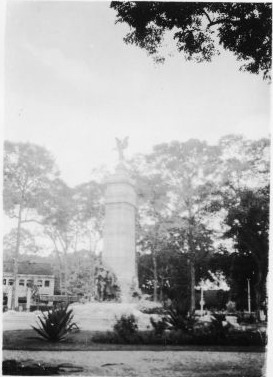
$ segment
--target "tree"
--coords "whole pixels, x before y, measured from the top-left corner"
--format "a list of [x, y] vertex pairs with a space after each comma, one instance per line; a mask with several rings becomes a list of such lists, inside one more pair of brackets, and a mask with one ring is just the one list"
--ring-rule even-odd
[[45, 192], [49, 191], [52, 180], [54, 180], [57, 174], [57, 170], [53, 159], [47, 150], [39, 146], [28, 143], [14, 143], [6, 141], [4, 145], [4, 187], [3, 194], [5, 214], [16, 221], [16, 238], [14, 254], [14, 279], [12, 301], [12, 308], [15, 308], [16, 285], [18, 269], [18, 259], [20, 252], [22, 229], [23, 225], [32, 222], [39, 222], [39, 218], [38, 213], [43, 206], [44, 202], [43, 200]]
[[[213, 212], [215, 217], [218, 218], [219, 224], [222, 230], [222, 238], [221, 243], [224, 245], [209, 259], [209, 266], [210, 270], [215, 271], [219, 270], [223, 272], [231, 289], [229, 293], [231, 299], [236, 301], [238, 308], [245, 309], [247, 304], [247, 279], [251, 279], [252, 284], [251, 291], [253, 294], [253, 302], [257, 302], [254, 292], [261, 293], [264, 299], [265, 295], [265, 291], [262, 283], [254, 289], [254, 283], [258, 274], [256, 263], [253, 258], [246, 254], [238, 251], [234, 224], [232, 225], [232, 216], [236, 216], [242, 209], [241, 205], [246, 202], [246, 195], [255, 196], [257, 192], [263, 192], [269, 183], [270, 147], [270, 141], [266, 138], [254, 141], [247, 139], [240, 135], [228, 135], [220, 139], [219, 143], [219, 147], [221, 151], [220, 164], [221, 173], [218, 180], [215, 183], [215, 195], [206, 208], [208, 212]], [[240, 226], [241, 232], [250, 232], [250, 225], [245, 221]], [[234, 232], [233, 235], [230, 228], [231, 224]]]
[[67, 255], [70, 249], [74, 250], [75, 243], [77, 238], [78, 227], [75, 218], [77, 213], [75, 201], [73, 199], [73, 190], [60, 179], [56, 179], [51, 186], [50, 192], [48, 192], [44, 198], [44, 205], [41, 213], [43, 217], [43, 223], [45, 234], [49, 237], [52, 242], [54, 247], [54, 251], [57, 256], [59, 263], [59, 271], [61, 290], [64, 289], [66, 296], [68, 293], [68, 270]]
[[[142, 187], [138, 191], [143, 200], [139, 205], [141, 218], [140, 239], [141, 249], [146, 253], [150, 251], [153, 264], [154, 298], [157, 297], [157, 291], [160, 286], [160, 280], [158, 266], [158, 258], [161, 253], [168, 253], [171, 248], [179, 252], [182, 259], [187, 261], [190, 291], [191, 310], [193, 311], [195, 306], [195, 287], [199, 274], [198, 260], [204, 258], [207, 253], [212, 251], [212, 233], [205, 221], [208, 217], [205, 213], [205, 208], [213, 194], [215, 177], [218, 173], [219, 157], [219, 147], [210, 146], [197, 140], [190, 140], [182, 144], [178, 142], [167, 143], [155, 146], [153, 152], [142, 159], [138, 156], [135, 164], [138, 168], [138, 185], [142, 179]], [[146, 187], [143, 183], [146, 179]], [[184, 294], [188, 293], [183, 289]]]
[[80, 225], [80, 234], [82, 243], [84, 238], [86, 242], [84, 246], [89, 251], [91, 255], [99, 251], [98, 248], [102, 238], [104, 215], [104, 185], [95, 181], [91, 181], [77, 186], [73, 190], [73, 198], [75, 202], [77, 210], [77, 220]]
[[263, 138], [255, 141], [247, 139], [241, 135], [231, 135], [233, 134], [222, 137], [219, 141], [219, 147], [221, 150], [221, 186], [227, 187], [232, 190], [235, 194], [242, 189], [247, 187], [252, 188], [257, 188], [267, 185], [269, 181], [270, 159], [270, 140], [267, 138]]
[[176, 142], [167, 143], [156, 146], [152, 154], [148, 156], [148, 160], [153, 168], [160, 173], [162, 177], [168, 184], [168, 191], [167, 195], [171, 214], [170, 216], [172, 220], [169, 225], [169, 232], [181, 255], [184, 254], [187, 256], [190, 280], [189, 284], [190, 288], [190, 310], [195, 311], [195, 288], [197, 276], [196, 266], [198, 258], [203, 258], [206, 253], [212, 251], [212, 231], [209, 226], [209, 220], [206, 210], [206, 206], [213, 196], [214, 186], [214, 182], [219, 172], [219, 151], [218, 147], [212, 146], [208, 146], [207, 143], [192, 139], [184, 143]]
[[90, 268], [89, 269], [90, 282], [89, 289], [89, 294], [94, 297], [95, 293], [95, 277], [96, 267], [98, 262], [95, 256], [100, 250], [101, 245], [104, 219], [104, 188], [102, 184], [95, 181], [90, 181], [74, 188], [73, 193], [73, 198], [76, 204], [77, 212], [75, 220], [78, 225], [78, 230], [75, 242], [75, 252], [79, 247], [86, 249], [89, 259]]
[[[35, 239], [33, 235], [29, 230], [22, 228], [21, 227], [20, 242], [20, 254], [24, 254], [25, 256], [30, 255], [32, 255], [38, 253], [39, 249], [38, 245], [36, 244]], [[15, 258], [17, 238], [17, 229], [13, 228], [9, 233], [4, 236], [3, 249], [3, 260], [5, 261], [13, 259], [14, 260]]]
[[[157, 267], [159, 298], [161, 302], [167, 298], [178, 300], [181, 302], [185, 303], [189, 300], [189, 296], [187, 295], [188, 289], [189, 275], [188, 277], [187, 259], [185, 255], [182, 255], [168, 243], [167, 238], [157, 254]], [[142, 291], [148, 294], [154, 294], [154, 267], [151, 253], [141, 253], [139, 256], [139, 283]], [[185, 305], [187, 308], [188, 304]]]
[[95, 295], [95, 274], [94, 272], [100, 261], [98, 256], [94, 254], [90, 254], [90, 250], [79, 249], [72, 252], [67, 255], [68, 273], [69, 273], [68, 284], [68, 289], [72, 294], [77, 295], [86, 296], [90, 298]]
[[179, 222], [179, 227], [170, 229], [170, 242], [174, 250], [181, 255], [186, 262], [188, 267], [188, 274], [189, 278], [188, 285], [185, 291], [188, 298], [189, 305], [192, 312], [195, 310], [196, 296], [195, 288], [198, 281], [205, 277], [208, 277], [208, 273], [209, 269], [208, 262], [214, 251], [213, 242], [212, 231], [207, 228], [204, 224], [194, 217], [189, 218], [184, 216]]
[[[58, 259], [59, 267], [60, 283], [66, 294], [68, 293], [69, 272], [68, 259], [68, 253], [75, 252], [85, 249], [89, 252], [90, 261], [94, 261], [94, 254], [97, 250], [98, 243], [101, 239], [102, 225], [102, 207], [101, 203], [102, 187], [95, 182], [91, 182], [72, 188], [68, 186], [60, 179], [56, 179], [45, 199], [45, 204], [43, 208], [43, 223], [45, 228], [45, 232], [49, 237], [53, 244], [55, 253]], [[94, 262], [93, 264], [93, 279], [94, 277]]]
[[[142, 252], [139, 259], [145, 260], [144, 255], [149, 255], [149, 258], [145, 259], [151, 261], [151, 267], [146, 266], [146, 271], [148, 270], [152, 273], [152, 277], [148, 279], [152, 283], [153, 289], [153, 299], [155, 302], [158, 301], [158, 290], [159, 286], [162, 294], [162, 283], [160, 283], [160, 279], [162, 282], [163, 276], [160, 277], [159, 266], [159, 257], [162, 253], [166, 252], [166, 230], [164, 229], [166, 225], [163, 219], [159, 213], [155, 213], [155, 223], [148, 225], [143, 225], [142, 232], [138, 245]], [[144, 278], [141, 276], [140, 281]], [[142, 283], [145, 284], [145, 282]]]
[[237, 276], [238, 281], [244, 274], [245, 283], [247, 278], [251, 279], [255, 293], [255, 304], [258, 314], [261, 307], [261, 303], [266, 299], [266, 282], [268, 270], [269, 236], [269, 185], [256, 191], [245, 190], [240, 193], [239, 199], [237, 204], [229, 208], [225, 223], [229, 226], [229, 230], [225, 234], [225, 236], [233, 239], [237, 255], [237, 259], [244, 268], [240, 268], [240, 272]]
[[[235, 55], [239, 61], [245, 62], [240, 68], [254, 74], [262, 72], [265, 78], [270, 78], [271, 60], [271, 38], [272, 28], [271, 3], [219, 3], [197, 2], [193, 3], [187, 2], [122, 2], [112, 1], [111, 6], [117, 13], [116, 22], [123, 22], [129, 24], [131, 31], [124, 38], [126, 43], [133, 44], [145, 49], [151, 56], [157, 56], [163, 41], [165, 34], [170, 33], [175, 41], [178, 51], [183, 53], [186, 59], [198, 62], [211, 61], [213, 56], [219, 53], [218, 44]], [[160, 60], [165, 60], [161, 56]]]
[[166, 193], [166, 186], [159, 174], [150, 174], [145, 176], [140, 173], [138, 177], [138, 192], [140, 200], [139, 219], [138, 245], [139, 245], [142, 251], [150, 252], [151, 254], [153, 277], [153, 300], [158, 301], [158, 287], [159, 283], [158, 268], [158, 255], [165, 246], [165, 241], [168, 225], [168, 203]]

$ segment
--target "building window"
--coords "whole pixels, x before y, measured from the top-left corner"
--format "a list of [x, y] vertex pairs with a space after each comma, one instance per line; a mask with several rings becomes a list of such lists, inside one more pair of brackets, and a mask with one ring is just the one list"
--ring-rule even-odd
[[51, 286], [50, 285], [50, 281], [49, 280], [45, 280], [44, 286], [47, 287]]
[[26, 283], [27, 287], [32, 287], [33, 285], [33, 280], [29, 280], [31, 279], [27, 280], [27, 285]]
[[42, 287], [43, 283], [42, 285], [43, 281], [42, 280], [38, 280], [37, 282], [37, 286], [40, 287]]
[[20, 279], [19, 282], [19, 286], [25, 286], [25, 280], [24, 279]]
[[8, 296], [4, 294], [3, 299], [3, 306], [6, 306], [8, 302]]
[[9, 279], [8, 284], [12, 286], [14, 282], [14, 280], [13, 279]]
[[3, 285], [6, 285], [6, 279], [3, 279]]

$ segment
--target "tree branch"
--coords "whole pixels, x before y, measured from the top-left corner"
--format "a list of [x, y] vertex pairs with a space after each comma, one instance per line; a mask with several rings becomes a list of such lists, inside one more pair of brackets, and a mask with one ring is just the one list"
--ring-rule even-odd
[[210, 22], [207, 27], [208, 28], [215, 25], [220, 24], [226, 23], [237, 24], [241, 22], [242, 21], [238, 19], [236, 20], [232, 20], [228, 18], [222, 18], [224, 19], [219, 19], [215, 21]]
[[31, 219], [27, 220], [22, 220], [21, 223], [29, 223], [34, 222], [40, 225], [44, 225], [45, 224], [41, 221], [34, 219]]
[[204, 8], [203, 11], [203, 12], [207, 18], [209, 22], [209, 25], [212, 21], [210, 17], [206, 11], [205, 10]]

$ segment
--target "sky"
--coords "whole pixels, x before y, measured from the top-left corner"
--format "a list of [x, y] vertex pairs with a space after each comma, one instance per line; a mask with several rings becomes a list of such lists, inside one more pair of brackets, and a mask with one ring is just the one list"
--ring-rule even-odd
[[5, 120], [4, 139], [16, 142], [30, 142], [43, 146], [52, 153], [65, 181], [72, 186], [92, 180], [92, 169], [105, 165], [111, 170], [118, 158], [115, 148], [115, 138], [129, 136], [128, 158], [136, 153], [147, 153], [157, 144], [174, 140], [185, 141], [191, 138], [198, 138], [215, 144], [220, 137], [232, 133], [240, 133], [253, 140], [269, 135], [270, 100], [270, 86], [259, 76], [239, 71], [239, 64], [231, 53], [224, 52], [210, 63], [200, 63], [186, 62], [182, 55], [166, 48], [171, 55], [164, 64], [155, 64], [145, 51], [124, 43], [123, 38], [128, 30], [127, 25], [115, 24], [115, 13], [108, 2], [43, 2], [9, 1], [7, 5], [5, 43]]

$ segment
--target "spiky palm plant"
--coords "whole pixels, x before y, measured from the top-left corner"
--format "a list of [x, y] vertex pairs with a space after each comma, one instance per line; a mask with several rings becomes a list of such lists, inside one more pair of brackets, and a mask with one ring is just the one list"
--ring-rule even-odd
[[195, 322], [195, 319], [191, 316], [187, 315], [185, 310], [183, 310], [178, 306], [174, 305], [173, 307], [168, 308], [167, 312], [166, 321], [167, 324], [170, 329], [181, 330], [187, 333], [191, 333], [193, 331], [193, 327]]
[[50, 342], [56, 342], [63, 341], [66, 337], [71, 331], [73, 329], [78, 329], [77, 323], [72, 322], [73, 318], [73, 309], [68, 310], [68, 304], [64, 307], [62, 306], [58, 308], [54, 308], [51, 310], [48, 309], [46, 314], [42, 312], [42, 317], [38, 317], [40, 323], [38, 322], [39, 327], [32, 326], [33, 329], [42, 337], [46, 340]]

